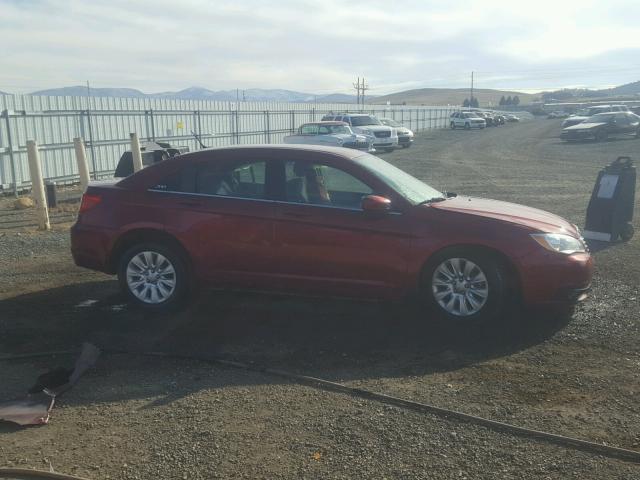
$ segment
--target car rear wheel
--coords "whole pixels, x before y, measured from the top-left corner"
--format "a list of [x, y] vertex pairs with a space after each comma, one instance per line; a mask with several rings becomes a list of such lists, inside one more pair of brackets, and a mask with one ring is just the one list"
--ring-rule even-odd
[[158, 310], [168, 309], [179, 305], [186, 295], [188, 283], [187, 271], [184, 260], [180, 256], [164, 245], [149, 243], [145, 243], [134, 246], [125, 252], [119, 263], [118, 276], [121, 289], [128, 299], [136, 305], [147, 309]]
[[501, 263], [489, 255], [469, 249], [459, 248], [452, 248], [438, 255], [430, 261], [424, 272], [424, 293], [427, 297], [429, 302], [442, 316], [448, 323], [478, 323], [496, 318], [504, 311], [505, 301], [505, 276]]

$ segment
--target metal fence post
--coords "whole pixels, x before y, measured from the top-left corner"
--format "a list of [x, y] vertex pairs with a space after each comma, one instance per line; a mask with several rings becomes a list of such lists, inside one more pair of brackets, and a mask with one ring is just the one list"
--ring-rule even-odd
[[12, 139], [11, 132], [10, 124], [9, 111], [5, 109], [2, 113], [6, 121], [7, 137], [11, 171], [13, 184], [13, 190], [14, 196], [18, 197], [18, 181], [16, 171], [15, 159], [13, 151]]
[[293, 134], [295, 131], [295, 114], [294, 110], [290, 110], [290, 132]]
[[90, 111], [86, 110], [89, 138], [89, 142], [91, 155], [93, 171], [93, 179], [97, 181], [97, 174], [95, 154], [93, 138], [92, 125]]
[[151, 109], [150, 108], [149, 113], [151, 128], [151, 137], [154, 142], [155, 142], [156, 138], [155, 131], [155, 127], [154, 118], [153, 109]]
[[270, 122], [269, 111], [265, 109], [264, 114], [264, 122], [265, 132], [264, 130], [265, 135], [265, 139], [266, 143], [271, 143], [270, 134]]
[[236, 144], [240, 144], [239, 121], [239, 112], [238, 107], [236, 104], [235, 117], [235, 128]]

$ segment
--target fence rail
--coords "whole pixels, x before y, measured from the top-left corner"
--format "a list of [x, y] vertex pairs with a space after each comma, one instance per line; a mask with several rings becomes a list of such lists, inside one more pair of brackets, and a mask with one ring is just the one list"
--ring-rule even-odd
[[[74, 153], [73, 138], [81, 137], [85, 140], [91, 175], [96, 179], [112, 175], [122, 153], [129, 146], [129, 133], [136, 132], [141, 139], [166, 142], [196, 150], [201, 148], [192, 133], [199, 135], [205, 144], [212, 147], [216, 146], [282, 142], [284, 136], [293, 132], [303, 123], [320, 120], [323, 115], [332, 112], [355, 112], [356, 105], [334, 104], [187, 101], [159, 99], [55, 97], [21, 95], [0, 95], [0, 192], [16, 192], [30, 187], [26, 149], [26, 140], [35, 140], [39, 144], [44, 179], [62, 182], [77, 181], [78, 175]], [[447, 127], [450, 113], [457, 107], [401, 106], [379, 106], [369, 105], [357, 111], [394, 119], [415, 131]]]

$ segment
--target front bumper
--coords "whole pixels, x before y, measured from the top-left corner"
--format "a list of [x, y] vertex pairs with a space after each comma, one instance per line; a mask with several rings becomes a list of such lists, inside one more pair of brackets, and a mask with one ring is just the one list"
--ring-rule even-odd
[[414, 139], [413, 137], [408, 135], [404, 136], [398, 135], [398, 144], [401, 145], [408, 145], [412, 143], [413, 143]]
[[563, 255], [544, 250], [532, 253], [519, 260], [518, 270], [519, 270], [524, 304], [529, 306], [540, 305], [569, 305], [574, 304], [585, 299], [590, 288], [593, 272], [593, 257], [588, 253], [578, 253], [570, 255]]

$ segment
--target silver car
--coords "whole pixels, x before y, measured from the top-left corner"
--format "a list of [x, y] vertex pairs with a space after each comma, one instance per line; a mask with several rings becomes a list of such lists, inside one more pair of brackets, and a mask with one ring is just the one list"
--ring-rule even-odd
[[384, 125], [395, 128], [398, 138], [398, 145], [404, 147], [402, 148], [407, 148], [411, 146], [414, 140], [414, 133], [409, 129], [405, 127], [400, 123], [393, 119], [389, 118], [379, 118], [380, 122]]
[[375, 152], [372, 137], [355, 133], [348, 124], [340, 121], [322, 121], [320, 122], [307, 123], [300, 126], [296, 134], [290, 135], [284, 137], [284, 143], [293, 144], [308, 144], [349, 148], [357, 149], [367, 152]]

